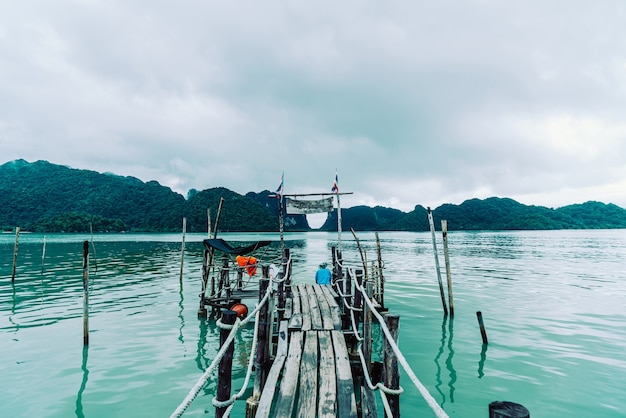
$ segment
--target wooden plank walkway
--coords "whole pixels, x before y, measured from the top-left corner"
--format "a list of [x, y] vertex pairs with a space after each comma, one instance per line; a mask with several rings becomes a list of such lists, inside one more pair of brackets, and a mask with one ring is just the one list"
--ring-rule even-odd
[[341, 310], [336, 301], [336, 296], [329, 286], [321, 285], [300, 284], [292, 289], [293, 297], [286, 300], [283, 318], [279, 325], [277, 349], [273, 364], [270, 370], [257, 408], [256, 417], [280, 417], [289, 418], [293, 416], [304, 417], [357, 417], [356, 400], [347, 346], [341, 326]]

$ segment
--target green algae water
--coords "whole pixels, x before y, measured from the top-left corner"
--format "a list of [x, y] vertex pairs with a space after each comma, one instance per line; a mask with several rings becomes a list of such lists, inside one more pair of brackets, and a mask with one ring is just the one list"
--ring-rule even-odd
[[[450, 232], [448, 236], [455, 311], [454, 319], [443, 315], [430, 233], [379, 233], [386, 275], [385, 302], [390, 311], [401, 316], [399, 346], [418, 378], [450, 417], [488, 418], [488, 404], [495, 400], [517, 402], [529, 408], [532, 417], [626, 417], [626, 323], [626, 230], [600, 230], [590, 231]], [[45, 258], [43, 252], [43, 234], [20, 234], [15, 283], [10, 283], [15, 235], [0, 235], [0, 417], [168, 417], [178, 406], [212, 360], [219, 347], [219, 331], [213, 320], [198, 320], [197, 315], [201, 279], [202, 235], [187, 234], [182, 286], [179, 280], [181, 239], [180, 235], [120, 234], [94, 236], [91, 248], [89, 347], [83, 348], [82, 242], [92, 237], [80, 235], [46, 235]], [[330, 261], [330, 247], [337, 244], [336, 234], [312, 232], [285, 236], [294, 258], [294, 283], [311, 282], [320, 261]], [[434, 416], [406, 375], [402, 374], [401, 414], [406, 417]], [[238, 391], [244, 379], [253, 331], [251, 325], [236, 339], [233, 392]], [[213, 417], [214, 379], [205, 386], [184, 416]], [[274, 260], [281, 250], [277, 234], [222, 234], [227, 241], [274, 240], [264, 256]], [[369, 259], [375, 259], [375, 234], [363, 233], [358, 236]], [[345, 259], [357, 262], [356, 243], [345, 234], [341, 243]], [[475, 312], [482, 311], [489, 343], [483, 346]], [[245, 402], [239, 400], [231, 416], [244, 416]], [[440, 263], [443, 269], [442, 242], [438, 242]]]

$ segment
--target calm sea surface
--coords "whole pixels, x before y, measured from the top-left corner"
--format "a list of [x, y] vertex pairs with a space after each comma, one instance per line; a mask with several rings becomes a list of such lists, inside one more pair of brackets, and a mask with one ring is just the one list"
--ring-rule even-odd
[[[453, 320], [443, 315], [430, 233], [380, 233], [386, 280], [385, 302], [392, 313], [400, 314], [400, 347], [421, 382], [451, 417], [488, 418], [488, 404], [494, 400], [518, 402], [529, 409], [532, 417], [625, 417], [626, 409], [626, 230], [572, 231], [448, 233], [455, 311]], [[89, 235], [47, 235], [44, 258], [42, 234], [20, 234], [15, 283], [10, 283], [15, 235], [0, 235], [0, 417], [169, 417], [211, 362], [218, 348], [218, 330], [213, 321], [197, 319], [201, 277], [202, 235], [187, 234], [183, 284], [179, 282], [181, 255], [181, 235], [119, 234], [94, 236], [90, 272], [90, 345], [83, 349], [82, 243]], [[294, 282], [312, 282], [317, 263], [330, 260], [330, 247], [337, 244], [337, 234], [313, 233], [286, 235], [294, 260]], [[403, 374], [402, 417], [434, 416], [408, 378]], [[249, 326], [236, 341], [233, 391], [239, 390], [244, 378], [253, 329]], [[216, 386], [212, 380], [193, 403], [184, 416], [214, 416], [211, 400]], [[234, 242], [264, 239], [276, 240], [259, 258], [273, 259], [281, 252], [277, 234], [224, 234], [220, 237]], [[342, 244], [345, 260], [357, 261], [356, 246], [351, 236], [344, 234]], [[370, 260], [375, 258], [374, 233], [358, 234]], [[475, 312], [482, 311], [489, 342], [484, 350]], [[439, 259], [445, 286], [443, 246], [438, 232]], [[231, 416], [243, 416], [246, 401], [240, 401]]]

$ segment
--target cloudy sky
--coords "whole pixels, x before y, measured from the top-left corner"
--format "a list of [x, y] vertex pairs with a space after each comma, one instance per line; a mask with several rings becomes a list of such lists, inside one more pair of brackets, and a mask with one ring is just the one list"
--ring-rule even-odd
[[342, 206], [381, 205], [410, 211], [418, 204], [435, 208], [444, 203], [459, 204], [469, 198], [510, 197], [522, 203], [554, 207], [594, 200], [626, 207], [626, 4], [622, 1], [490, 1], [283, 1], [231, 2], [203, 0], [28, 0], [0, 2], [0, 163], [22, 158], [28, 161], [44, 160], [77, 168], [155, 180], [185, 195], [188, 190], [223, 186], [239, 193], [276, 189], [284, 172], [286, 193], [329, 192], [337, 170], [341, 191], [355, 193], [342, 197]]

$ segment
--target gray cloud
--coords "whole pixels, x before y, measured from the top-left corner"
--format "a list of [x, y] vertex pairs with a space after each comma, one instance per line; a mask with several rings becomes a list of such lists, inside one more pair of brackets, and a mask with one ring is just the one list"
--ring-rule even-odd
[[320, 2], [305, 4], [279, 1], [243, 4], [150, 1], [107, 2], [59, 0], [53, 4], [44, 1], [6, 2], [0, 6], [0, 152], [2, 159], [46, 159], [55, 163], [159, 181], [185, 194], [188, 189], [224, 186], [241, 193], [276, 188], [284, 170], [287, 192], [328, 192], [337, 169], [342, 190], [355, 192], [344, 199], [346, 205], [377, 204], [410, 210], [417, 204], [459, 203], [471, 197], [508, 196], [528, 204], [556, 206], [596, 199], [626, 207], [626, 124], [622, 120], [626, 99], [625, 6], [616, 1], [592, 5], [578, 1], [504, 3], [478, 0], [456, 4], [420, 2]]

